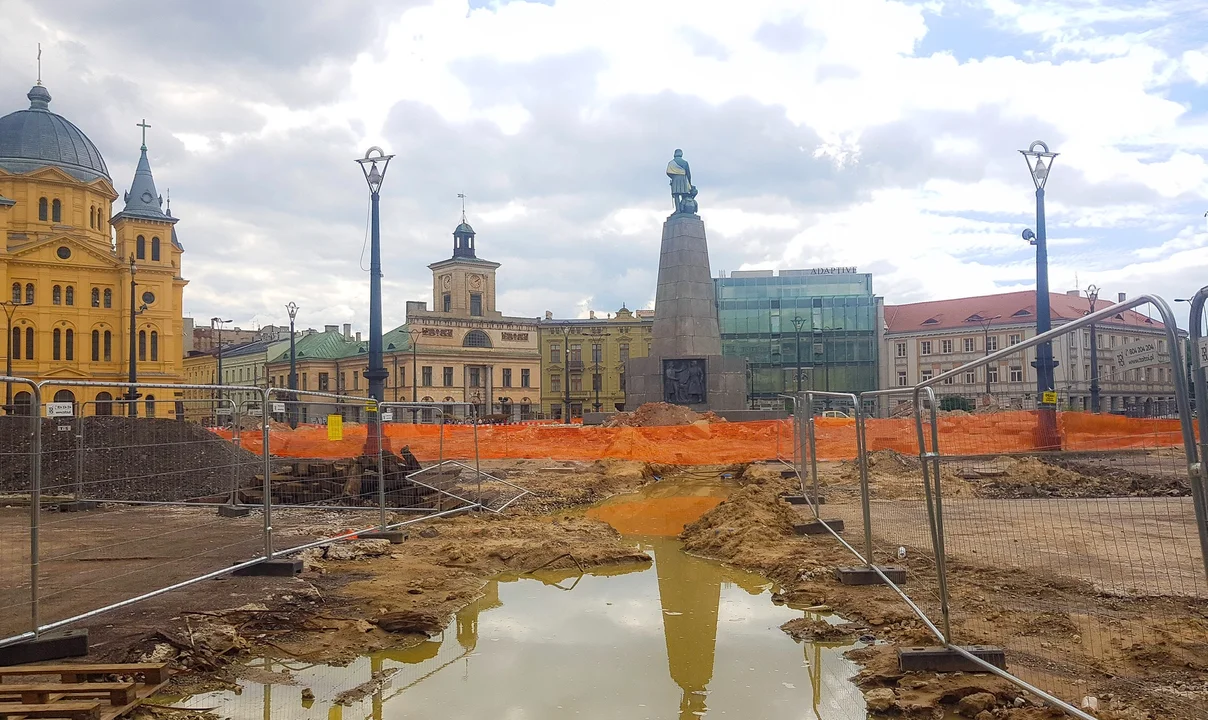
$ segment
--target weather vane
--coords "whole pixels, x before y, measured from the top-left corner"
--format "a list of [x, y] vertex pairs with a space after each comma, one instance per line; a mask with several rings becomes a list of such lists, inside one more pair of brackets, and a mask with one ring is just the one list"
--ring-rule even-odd
[[37, 54], [37, 85], [40, 86], [42, 85], [41, 78], [41, 58], [42, 52], [40, 43], [37, 44], [38, 49]]
[[461, 200], [461, 222], [464, 223], [466, 222], [465, 204], [465, 200], [467, 196], [463, 193], [458, 193], [457, 195]]

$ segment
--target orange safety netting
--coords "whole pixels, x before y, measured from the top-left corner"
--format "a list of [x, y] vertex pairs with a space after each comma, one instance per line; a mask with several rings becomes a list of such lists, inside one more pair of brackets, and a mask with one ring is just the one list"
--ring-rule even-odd
[[[608, 458], [687, 465], [733, 463], [792, 456], [792, 420], [630, 428], [623, 427], [524, 425], [478, 426], [478, 457], [485, 459], [544, 458], [564, 460], [592, 460]], [[1063, 449], [1072, 451], [1150, 448], [1181, 445], [1179, 420], [1130, 418], [1072, 412], [1058, 414]], [[939, 418], [940, 451], [946, 455], [1024, 452], [1037, 449], [1036, 411], [1012, 411], [981, 415], [944, 416]], [[269, 432], [270, 453], [275, 456], [336, 458], [360, 455], [366, 442], [366, 426], [346, 424], [342, 440], [330, 441], [325, 425], [300, 425], [295, 429], [274, 425]], [[865, 420], [868, 450], [892, 449], [905, 454], [917, 454], [917, 435], [914, 418]], [[856, 456], [856, 436], [854, 419], [815, 418], [815, 434], [819, 459], [842, 459]], [[441, 427], [437, 425], [387, 424], [384, 433], [396, 451], [406, 444], [420, 460], [433, 461], [441, 454]], [[475, 452], [474, 427], [464, 425], [444, 426], [443, 451], [444, 458], [474, 458]], [[262, 444], [260, 431], [242, 431], [241, 446], [259, 454]], [[229, 440], [232, 432], [222, 429], [218, 433]]]

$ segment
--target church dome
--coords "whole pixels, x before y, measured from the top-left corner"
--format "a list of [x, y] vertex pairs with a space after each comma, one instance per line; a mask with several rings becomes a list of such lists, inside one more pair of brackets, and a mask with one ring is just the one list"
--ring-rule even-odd
[[455, 229], [455, 234], [467, 234], [472, 235], [476, 233], [471, 226], [463, 220]]
[[13, 112], [0, 118], [0, 168], [15, 173], [23, 174], [48, 166], [58, 167], [86, 183], [101, 178], [110, 179], [106, 165], [98, 149], [80, 129], [61, 116], [49, 111], [50, 94], [44, 86], [36, 85], [29, 91], [30, 109]]

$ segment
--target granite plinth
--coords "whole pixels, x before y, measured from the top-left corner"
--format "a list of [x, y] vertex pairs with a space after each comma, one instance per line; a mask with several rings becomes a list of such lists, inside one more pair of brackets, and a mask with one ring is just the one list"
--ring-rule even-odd
[[[696, 359], [704, 360], [705, 366], [705, 380], [707, 389], [703, 403], [682, 403], [696, 412], [713, 411], [735, 411], [745, 409], [747, 404], [746, 363], [742, 357], [715, 355]], [[646, 403], [666, 401], [664, 391], [663, 358], [659, 357], [631, 358], [626, 364], [626, 410], [634, 410]]]

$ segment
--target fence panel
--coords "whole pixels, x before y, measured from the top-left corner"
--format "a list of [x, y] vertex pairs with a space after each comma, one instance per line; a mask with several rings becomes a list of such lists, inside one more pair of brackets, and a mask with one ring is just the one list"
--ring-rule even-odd
[[[34, 599], [37, 573], [31, 562], [33, 534], [31, 530], [40, 519], [37, 499], [37, 461], [41, 436], [41, 423], [38, 416], [41, 406], [39, 388], [31, 381], [19, 378], [1, 377], [5, 385], [6, 401], [4, 414], [0, 419], [0, 494], [5, 498], [0, 503], [0, 646], [34, 633], [37, 622]], [[19, 406], [13, 403], [14, 396], [24, 400]]]
[[[939, 413], [937, 456], [922, 468], [937, 494], [941, 592], [945, 580], [951, 625], [951, 645], [998, 645], [1005, 649], [1011, 674], [1076, 706], [1084, 695], [1112, 693], [1156, 703], [1173, 715], [1193, 708], [1195, 700], [1167, 691], [1180, 677], [1178, 657], [1202, 654], [1202, 640], [1184, 632], [1208, 597], [1200, 530], [1188, 468], [1195, 457], [1178, 340], [1165, 302], [1153, 300], [1169, 325], [1164, 344], [1172, 353], [1153, 352], [1144, 368], [1171, 368], [1176, 381], [1170, 395], [1181, 399], [1181, 421], [1154, 417], [1142, 421], [1082, 411], [1080, 399], [1030, 409], [986, 413], [974, 419], [961, 407]], [[939, 375], [923, 385], [938, 389], [967, 373], [995, 367], [1027, 382], [1035, 356], [1033, 339]], [[1076, 346], [1084, 326], [1105, 316], [1130, 317], [1128, 308], [1151, 301], [1140, 297], [1052, 331], [1048, 340], [1062, 347]], [[991, 424], [993, 432], [967, 433], [970, 422]], [[920, 436], [929, 423], [917, 418]], [[1168, 659], [1153, 664], [1154, 652]]]
[[[148, 399], [155, 392], [182, 390], [192, 386], [139, 384], [142, 400], [111, 400], [112, 392], [128, 385], [79, 381], [40, 382], [41, 394], [89, 398], [101, 394], [101, 402], [89, 400], [44, 406], [56, 416], [41, 419], [42, 439], [39, 462], [43, 500], [38, 545], [40, 630], [45, 631], [230, 568], [233, 564], [257, 558], [263, 549], [263, 530], [260, 518], [219, 513], [219, 508], [229, 504], [234, 483], [262, 471], [260, 458], [195, 423], [184, 421], [181, 404]], [[203, 401], [221, 407], [222, 399]]]

